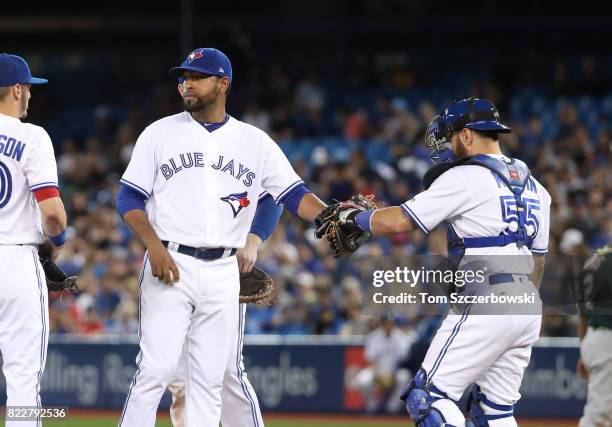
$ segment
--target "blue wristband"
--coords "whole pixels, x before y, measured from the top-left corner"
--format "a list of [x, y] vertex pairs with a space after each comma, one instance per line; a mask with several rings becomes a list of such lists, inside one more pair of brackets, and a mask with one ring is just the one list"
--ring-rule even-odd
[[371, 227], [371, 222], [370, 224], [371, 217], [374, 212], [372, 209], [371, 211], [367, 211], [359, 213], [355, 218], [355, 221], [356, 225], [364, 231], [371, 233], [372, 232]]
[[53, 245], [57, 247], [61, 246], [65, 243], [66, 239], [66, 230], [63, 230], [62, 232], [55, 236], [49, 236], [49, 240], [53, 243]]

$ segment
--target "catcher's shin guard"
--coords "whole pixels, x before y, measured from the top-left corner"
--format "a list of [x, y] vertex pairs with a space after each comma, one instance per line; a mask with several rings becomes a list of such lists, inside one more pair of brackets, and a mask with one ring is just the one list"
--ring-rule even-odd
[[400, 398], [405, 401], [407, 410], [411, 418], [417, 427], [461, 427], [465, 426], [465, 420], [461, 412], [454, 402], [447, 397], [445, 393], [439, 390], [432, 384], [427, 382], [427, 375], [424, 369], [420, 368], [415, 376], [406, 386], [402, 392]]
[[513, 416], [514, 405], [503, 405], [495, 403], [489, 400], [484, 393], [482, 393], [479, 386], [475, 384], [473, 386], [467, 402], [467, 409], [469, 414], [469, 418], [474, 427], [491, 427], [489, 421], [499, 420], [501, 419], [514, 417]]

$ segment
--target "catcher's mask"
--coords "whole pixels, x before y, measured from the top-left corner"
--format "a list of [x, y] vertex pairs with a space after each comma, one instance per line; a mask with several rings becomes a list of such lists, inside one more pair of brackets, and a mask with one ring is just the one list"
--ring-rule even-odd
[[428, 124], [425, 135], [425, 145], [430, 151], [430, 157], [435, 164], [456, 160], [454, 154], [451, 148], [450, 138], [451, 132], [446, 125], [444, 118], [440, 115], [438, 115]]

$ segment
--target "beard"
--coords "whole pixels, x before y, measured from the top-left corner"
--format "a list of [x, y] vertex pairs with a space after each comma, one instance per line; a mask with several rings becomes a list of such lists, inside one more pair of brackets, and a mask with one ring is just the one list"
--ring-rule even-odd
[[185, 111], [190, 112], [198, 112], [203, 110], [216, 103], [219, 95], [219, 91], [215, 91], [205, 96], [198, 97], [194, 100], [189, 100], [183, 99], [183, 107]]
[[457, 159], [460, 159], [468, 156], [468, 152], [467, 149], [463, 143], [459, 140], [456, 145], [455, 149], [453, 151], [454, 154]]

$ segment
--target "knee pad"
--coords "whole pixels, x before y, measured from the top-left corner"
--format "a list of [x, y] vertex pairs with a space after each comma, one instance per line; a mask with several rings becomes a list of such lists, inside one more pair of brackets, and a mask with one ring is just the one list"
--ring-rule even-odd
[[489, 427], [489, 421], [510, 417], [513, 417], [514, 405], [504, 405], [493, 402], [487, 398], [478, 385], [474, 384], [471, 392], [468, 398], [467, 404], [467, 408], [469, 415], [469, 419], [473, 424], [474, 427]]
[[414, 377], [404, 388], [401, 394], [400, 398], [405, 401], [407, 411], [417, 427], [464, 427], [464, 416], [454, 402], [447, 397], [445, 393], [440, 391], [427, 381], [427, 373], [421, 368]]

